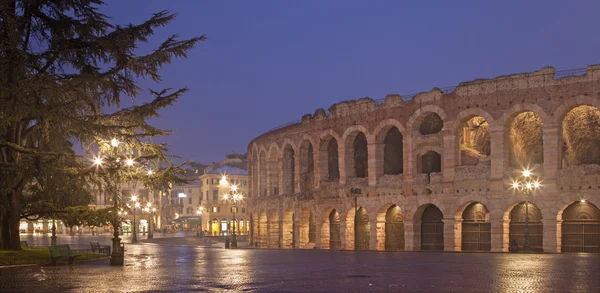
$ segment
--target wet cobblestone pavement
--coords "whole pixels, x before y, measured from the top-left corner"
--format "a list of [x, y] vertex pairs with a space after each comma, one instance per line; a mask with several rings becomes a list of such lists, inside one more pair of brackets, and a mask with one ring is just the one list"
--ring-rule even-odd
[[142, 244], [127, 246], [125, 267], [110, 267], [107, 260], [78, 263], [69, 265], [0, 269], [0, 292], [135, 292], [139, 291], [158, 292], [231, 291], [287, 292], [365, 292], [382, 291], [405, 292], [600, 292], [600, 255], [582, 254], [536, 254], [526, 255], [487, 253], [470, 253], [364, 252], [306, 250], [268, 250], [248, 249], [230, 250], [171, 245]]

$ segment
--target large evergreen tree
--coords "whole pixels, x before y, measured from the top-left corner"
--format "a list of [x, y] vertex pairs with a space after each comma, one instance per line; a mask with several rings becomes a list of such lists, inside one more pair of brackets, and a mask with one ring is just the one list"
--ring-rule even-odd
[[[74, 140], [88, 146], [102, 138], [118, 137], [133, 149], [164, 165], [168, 160], [165, 146], [149, 143], [146, 138], [169, 134], [146, 123], [148, 119], [158, 115], [158, 110], [173, 104], [186, 89], [151, 92], [156, 98], [146, 104], [120, 109], [113, 113], [103, 113], [103, 108], [120, 106], [122, 97], [136, 98], [142, 91], [135, 81], [139, 78], [149, 78], [156, 82], [160, 81], [159, 69], [176, 57], [185, 58], [187, 52], [200, 41], [205, 40], [203, 36], [182, 40], [173, 34], [148, 54], [139, 54], [138, 44], [146, 43], [156, 28], [166, 26], [175, 16], [167, 11], [156, 13], [143, 23], [120, 26], [111, 24], [108, 17], [99, 12], [99, 7], [105, 4], [101, 0], [0, 0], [0, 249], [19, 249], [19, 224], [25, 203], [29, 209], [36, 199], [23, 197], [29, 185], [37, 184], [36, 178], [48, 170], [44, 165], [73, 161], [60, 158], [74, 154], [63, 145]], [[68, 171], [63, 177], [69, 180]]]

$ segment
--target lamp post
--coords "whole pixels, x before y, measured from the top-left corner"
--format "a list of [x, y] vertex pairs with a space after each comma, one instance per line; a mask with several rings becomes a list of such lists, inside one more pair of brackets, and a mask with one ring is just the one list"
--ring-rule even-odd
[[200, 224], [200, 228], [199, 235], [203, 235], [202, 221], [203, 207], [202, 205], [199, 205], [197, 209], [196, 214], [198, 215]]
[[229, 192], [224, 194], [223, 197], [224, 200], [233, 202], [232, 203], [232, 212], [233, 216], [232, 235], [231, 248], [237, 248], [236, 231], [237, 227], [236, 223], [235, 214], [237, 207], [237, 203], [243, 200], [243, 195], [240, 193], [238, 193], [238, 189], [236, 185], [231, 185]]
[[350, 191], [351, 194], [354, 195], [355, 202], [355, 206], [354, 225], [354, 237], [355, 241], [354, 246], [354, 250], [357, 251], [359, 250], [357, 241], [358, 239], [357, 235], [358, 231], [358, 204], [358, 197], [361, 193], [361, 189], [359, 188], [351, 188]]
[[[125, 144], [114, 138], [109, 141], [104, 141], [100, 147], [101, 150], [107, 150], [104, 155], [105, 156], [100, 155], [92, 159], [92, 163], [97, 169], [106, 167], [107, 171], [107, 183], [110, 188], [111, 184], [113, 188], [113, 207], [116, 212], [119, 208], [119, 192], [120, 172], [127, 171], [136, 171], [134, 159], [126, 156], [120, 153], [120, 146]], [[111, 265], [123, 265], [124, 257], [124, 252], [121, 246], [121, 240], [119, 237], [120, 218], [116, 215], [112, 224], [113, 228], [112, 251], [110, 262]], [[120, 212], [119, 215], [124, 213]]]
[[523, 251], [530, 251], [531, 248], [530, 244], [529, 223], [529, 216], [528, 209], [529, 201], [528, 199], [531, 194], [540, 188], [540, 183], [539, 178], [534, 178], [532, 173], [529, 169], [525, 169], [521, 171], [521, 176], [517, 177], [517, 179], [513, 181], [512, 186], [511, 186], [513, 190], [523, 193], [525, 197], [525, 231], [523, 247]]
[[131, 198], [132, 203], [131, 210], [132, 208], [133, 220], [133, 229], [132, 242], [133, 244], [137, 243], [137, 230], [136, 213], [136, 209], [140, 207], [140, 204], [137, 200], [137, 196], [133, 195]]
[[150, 218], [148, 222], [148, 235], [147, 239], [153, 239], [153, 226], [154, 216], [157, 208], [153, 207], [152, 202], [148, 202], [146, 207], [145, 210], [150, 216]]

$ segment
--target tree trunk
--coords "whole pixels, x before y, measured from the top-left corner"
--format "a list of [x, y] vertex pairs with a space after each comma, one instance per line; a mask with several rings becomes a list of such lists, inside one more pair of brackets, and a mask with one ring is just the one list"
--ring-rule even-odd
[[10, 241], [10, 237], [9, 226], [10, 223], [8, 215], [3, 215], [0, 220], [0, 249], [4, 250], [8, 249]]
[[20, 208], [21, 210], [20, 201], [20, 195], [16, 192], [12, 192], [14, 193], [10, 193], [10, 200], [9, 223], [9, 237], [8, 250], [21, 250], [19, 230], [20, 226]]

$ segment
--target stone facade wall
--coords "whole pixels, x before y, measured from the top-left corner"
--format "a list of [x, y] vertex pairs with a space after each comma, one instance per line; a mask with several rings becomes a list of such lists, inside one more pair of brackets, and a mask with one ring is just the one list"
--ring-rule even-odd
[[[330, 248], [329, 216], [334, 209], [339, 213], [342, 250], [354, 248], [354, 218], [355, 202], [364, 209], [359, 225], [366, 219], [370, 233], [370, 250], [385, 250], [385, 227], [397, 227], [398, 223], [386, 226], [386, 214], [391, 208], [400, 209], [404, 227], [404, 250], [421, 250], [422, 241], [427, 241], [427, 228], [420, 220], [427, 205], [435, 205], [443, 214], [443, 246], [446, 251], [460, 251], [463, 243], [463, 211], [470, 203], [482, 203], [488, 211], [485, 221], [491, 228], [491, 251], [508, 251], [510, 238], [509, 231], [511, 208], [525, 200], [525, 195], [509, 190], [514, 168], [509, 166], [509, 144], [508, 127], [515, 116], [524, 112], [534, 112], [542, 121], [544, 163], [530, 167], [543, 179], [542, 189], [528, 198], [541, 212], [543, 219], [543, 247], [546, 252], [561, 251], [561, 212], [570, 204], [582, 200], [600, 207], [600, 165], [579, 165], [561, 169], [562, 120], [570, 110], [581, 105], [600, 107], [600, 65], [589, 66], [578, 76], [557, 77], [553, 68], [545, 68], [534, 72], [461, 83], [449, 94], [437, 89], [416, 95], [408, 102], [398, 95], [389, 95], [380, 103], [368, 98], [337, 103], [326, 111], [322, 109], [303, 116], [302, 122], [266, 133], [252, 140], [248, 147], [251, 190], [248, 205], [254, 219], [252, 241], [261, 247]], [[463, 125], [474, 116], [482, 116], [489, 125], [491, 150], [488, 159], [477, 159], [462, 165], [460, 141]], [[279, 163], [279, 195], [264, 196], [261, 191], [266, 188], [267, 165], [270, 151], [279, 154], [277, 160], [282, 163], [284, 150], [290, 148], [294, 151], [296, 164], [294, 180], [292, 189], [283, 187], [283, 164]], [[402, 133], [402, 175], [384, 174], [383, 138], [393, 126]], [[354, 178], [353, 170], [352, 141], [360, 132], [366, 136], [368, 151], [368, 178]], [[420, 157], [429, 151], [434, 151], [441, 155], [441, 173], [420, 174]], [[327, 146], [332, 138], [338, 145], [339, 180], [328, 181]], [[422, 135], [419, 131], [423, 118], [433, 112], [442, 119], [444, 126], [440, 133]], [[300, 191], [300, 170], [306, 170], [300, 163], [313, 161], [314, 188]], [[315, 243], [306, 243], [309, 217], [309, 211], [313, 216], [316, 229]], [[301, 158], [308, 152], [300, 152], [300, 146], [307, 143], [312, 144], [312, 158]], [[294, 219], [284, 219], [284, 215], [292, 215]]]

